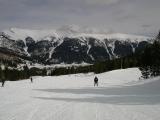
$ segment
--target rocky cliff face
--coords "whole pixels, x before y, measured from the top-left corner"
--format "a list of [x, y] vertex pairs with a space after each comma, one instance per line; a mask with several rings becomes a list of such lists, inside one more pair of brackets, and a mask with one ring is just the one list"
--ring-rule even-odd
[[[54, 33], [50, 32], [49, 34], [46, 34], [47, 32], [42, 36], [41, 32], [39, 36], [41, 36], [42, 37], [37, 38], [35, 38], [35, 33], [37, 37], [38, 36], [38, 31], [36, 31], [37, 33], [30, 32], [23, 30], [23, 32], [19, 30], [21, 32], [13, 31], [9, 32], [4, 32], [0, 34], [0, 47], [4, 49], [8, 49], [20, 55], [26, 56], [32, 59], [33, 61], [42, 63], [47, 64], [72, 63], [80, 63], [84, 62], [89, 63], [93, 63], [97, 61], [103, 61], [108, 59], [112, 59], [118, 57], [120, 57], [132, 54], [136, 51], [141, 50], [146, 44], [150, 43], [149, 39], [151, 39], [147, 37], [122, 34], [110, 34], [112, 35], [104, 34], [80, 34], [64, 35], [66, 36], [58, 35], [54, 30]], [[19, 36], [21, 37], [16, 37]]]

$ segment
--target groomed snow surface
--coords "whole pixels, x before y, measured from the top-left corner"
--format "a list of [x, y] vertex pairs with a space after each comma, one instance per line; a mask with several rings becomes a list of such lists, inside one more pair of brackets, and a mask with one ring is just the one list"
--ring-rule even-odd
[[138, 80], [141, 75], [140, 71], [136, 68], [132, 68], [128, 69], [117, 70], [113, 71], [95, 75], [99, 78], [99, 87], [93, 87], [93, 81], [95, 74], [91, 73], [87, 74], [81, 74], [49, 77], [33, 77], [33, 83], [31, 83], [29, 79], [27, 80], [11, 82], [6, 82], [4, 88], [0, 87], [0, 120], [159, 120], [160, 118], [160, 78], [158, 77], [153, 79], [145, 80]]

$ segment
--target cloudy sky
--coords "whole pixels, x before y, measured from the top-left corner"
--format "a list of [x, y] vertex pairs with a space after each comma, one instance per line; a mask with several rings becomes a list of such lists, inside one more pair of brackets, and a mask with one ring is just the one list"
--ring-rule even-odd
[[65, 25], [76, 24], [74, 25], [93, 27], [99, 29], [106, 29], [112, 31], [124, 33], [140, 34], [145, 35], [153, 35], [159, 31], [160, 27], [160, 0], [0, 0], [0, 30], [7, 29], [14, 27], [24, 28], [37, 29], [45, 29], [49, 28], [50, 29]]

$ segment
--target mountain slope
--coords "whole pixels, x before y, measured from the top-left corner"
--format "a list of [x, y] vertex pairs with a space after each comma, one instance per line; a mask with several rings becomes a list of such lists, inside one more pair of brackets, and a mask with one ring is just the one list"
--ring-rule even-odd
[[84, 62], [88, 63], [92, 63], [97, 61], [101, 61], [114, 58], [128, 55], [133, 53], [137, 50], [143, 48], [146, 44], [150, 43], [151, 38], [143, 36], [139, 36], [126, 34], [114, 33], [111, 34], [107, 33], [100, 34], [100, 33], [87, 32], [85, 33], [77, 28], [72, 29], [74, 28], [67, 27], [67, 28], [51, 30], [32, 30], [13, 28], [9, 30], [6, 30], [0, 34], [0, 47], [13, 50], [14, 51], [19, 52], [28, 56], [41, 63], [47, 64], [72, 63], [80, 63]]
[[118, 33], [102, 33], [104, 34], [98, 33], [90, 33], [92, 32], [85, 33], [77, 30], [77, 31], [72, 29], [74, 28], [68, 28], [67, 26], [67, 28], [44, 30], [32, 30], [26, 29], [12, 28], [8, 30], [5, 30], [2, 32], [9, 36], [10, 39], [17, 40], [25, 40], [25, 38], [30, 37], [34, 39], [35, 41], [48, 40], [52, 40], [48, 38], [50, 37], [61, 38], [67, 37], [72, 38], [90, 37], [92, 37], [100, 40], [107, 39], [115, 39], [123, 41], [130, 40], [132, 42], [138, 42], [145, 41], [151, 38], [149, 37], [143, 36], [133, 35]]

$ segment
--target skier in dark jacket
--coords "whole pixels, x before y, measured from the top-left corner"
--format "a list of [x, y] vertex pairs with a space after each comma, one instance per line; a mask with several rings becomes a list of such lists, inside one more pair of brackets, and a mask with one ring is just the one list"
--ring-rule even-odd
[[97, 75], [94, 79], [94, 86], [96, 86], [97, 85], [98, 87], [98, 80]]
[[6, 80], [2, 79], [2, 87], [4, 87], [5, 81]]
[[31, 76], [30, 81], [31, 79], [31, 83], [33, 83], [33, 78]]

